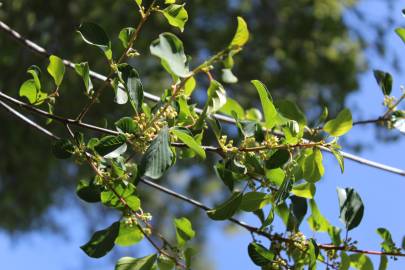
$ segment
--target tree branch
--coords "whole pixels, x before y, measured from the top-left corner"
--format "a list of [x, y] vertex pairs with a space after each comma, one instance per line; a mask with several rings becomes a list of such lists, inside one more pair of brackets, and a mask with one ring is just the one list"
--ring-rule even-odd
[[[48, 57], [51, 55], [47, 50], [35, 43], [25, 38], [20, 34], [11, 28], [6, 24], [0, 20], [0, 29], [16, 40], [23, 45], [33, 51], [43, 56]], [[403, 176], [405, 176], [405, 170], [403, 170], [376, 162], [342, 151], [340, 152], [344, 158], [351, 160], [360, 164]], [[214, 114], [213, 117], [223, 122], [231, 124], [235, 124], [236, 123], [234, 119], [225, 115], [219, 114]], [[92, 78], [103, 81], [104, 81], [108, 78], [91, 70], [89, 74]], [[160, 98], [154, 95], [144, 91], [144, 96], [145, 98], [155, 102], [159, 102]], [[74, 69], [75, 64], [68, 60], [64, 59], [63, 63], [69, 67]], [[320, 149], [327, 152], [332, 153], [330, 149], [324, 147], [320, 147]], [[197, 108], [194, 110], [198, 113], [202, 113], [202, 109]], [[283, 136], [283, 134], [279, 132], [274, 133], [279, 136]], [[125, 90], [123, 86], [120, 83], [118, 87]], [[368, 122], [366, 124], [371, 123], [367, 121], [359, 121], [362, 122]], [[357, 124], [360, 125], [361, 123]]]

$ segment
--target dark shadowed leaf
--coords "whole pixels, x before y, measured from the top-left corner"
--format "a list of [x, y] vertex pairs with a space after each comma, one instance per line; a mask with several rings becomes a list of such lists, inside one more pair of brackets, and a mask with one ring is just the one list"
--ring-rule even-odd
[[347, 230], [351, 230], [359, 225], [362, 219], [364, 212], [364, 206], [362, 201], [358, 193], [354, 189], [350, 188], [337, 188], [338, 197], [339, 201], [340, 213], [340, 219], [345, 225]]
[[254, 263], [259, 266], [264, 266], [268, 264], [273, 261], [275, 255], [270, 250], [266, 249], [263, 245], [253, 242], [249, 244], [248, 248], [248, 252], [249, 256]]
[[98, 258], [102, 257], [108, 253], [114, 246], [114, 241], [118, 235], [119, 229], [119, 222], [115, 222], [109, 227], [103, 230], [95, 232], [89, 242], [84, 245], [80, 247], [87, 255], [93, 258]]
[[207, 211], [208, 216], [212, 219], [215, 220], [224, 220], [229, 218], [233, 216], [238, 209], [242, 201], [242, 199], [243, 193], [241, 192], [235, 191], [230, 198], [223, 203], [217, 206], [211, 210]]
[[54, 142], [53, 141], [52, 148], [52, 152], [54, 155], [56, 157], [60, 159], [66, 159], [71, 157], [75, 149], [74, 150], [74, 145], [67, 139], [61, 139]]
[[373, 70], [374, 76], [384, 95], [389, 95], [391, 94], [393, 81], [391, 74], [388, 73], [380, 70]]

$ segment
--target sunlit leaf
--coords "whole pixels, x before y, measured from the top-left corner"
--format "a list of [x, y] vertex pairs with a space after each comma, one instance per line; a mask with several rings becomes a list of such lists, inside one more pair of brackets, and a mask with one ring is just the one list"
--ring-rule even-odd
[[341, 222], [345, 224], [347, 230], [351, 230], [359, 225], [362, 219], [364, 212], [364, 206], [359, 194], [355, 190], [351, 188], [337, 188], [338, 197], [340, 210], [340, 218]]
[[161, 11], [168, 21], [170, 25], [177, 27], [183, 32], [184, 30], [185, 23], [187, 22], [188, 18], [188, 14], [185, 8], [184, 7], [185, 4], [180, 5], [176, 4], [172, 4], [167, 7]]
[[325, 125], [323, 129], [331, 135], [336, 137], [341, 136], [348, 132], [352, 127], [353, 123], [352, 119], [352, 115], [349, 109], [344, 109], [339, 113], [335, 119], [328, 121]]

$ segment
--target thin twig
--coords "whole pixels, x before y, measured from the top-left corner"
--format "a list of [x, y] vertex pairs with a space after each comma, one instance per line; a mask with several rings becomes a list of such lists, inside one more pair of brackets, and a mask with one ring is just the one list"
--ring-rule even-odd
[[23, 121], [27, 123], [36, 129], [49, 136], [56, 140], [57, 140], [61, 139], [59, 137], [48, 130], [44, 128], [30, 119], [20, 113], [2, 101], [0, 101], [0, 105], [17, 117]]

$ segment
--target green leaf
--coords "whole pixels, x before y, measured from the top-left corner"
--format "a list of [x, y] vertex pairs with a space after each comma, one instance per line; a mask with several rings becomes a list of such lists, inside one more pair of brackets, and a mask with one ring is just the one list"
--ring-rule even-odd
[[316, 268], [317, 259], [319, 254], [319, 248], [316, 243], [316, 241], [312, 238], [307, 242], [309, 242], [308, 255], [310, 260], [309, 267], [310, 270], [315, 270]]
[[229, 84], [233, 84], [238, 82], [238, 78], [233, 74], [231, 69], [227, 68], [225, 68], [221, 70], [222, 76], [222, 81]]
[[47, 68], [48, 73], [52, 76], [55, 82], [55, 84], [58, 88], [61, 84], [64, 76], [65, 70], [65, 66], [62, 59], [54, 55], [51, 55], [49, 58], [50, 63], [49, 64]]
[[223, 107], [226, 103], [227, 99], [225, 90], [222, 85], [218, 81], [214, 80], [211, 80], [210, 85], [207, 91], [208, 98], [207, 100], [206, 111], [208, 115], [215, 113]]
[[169, 24], [175, 27], [178, 27], [183, 33], [185, 24], [187, 22], [188, 18], [188, 14], [185, 8], [184, 7], [185, 4], [180, 5], [176, 4], [172, 4], [162, 10], [160, 10], [166, 18], [168, 20]]
[[386, 252], [396, 252], [396, 247], [394, 242], [393, 242], [391, 234], [387, 229], [383, 228], [379, 228], [378, 227], [377, 232], [382, 238], [384, 240], [381, 244], [382, 249]]
[[273, 103], [272, 104], [272, 99], [265, 85], [261, 82], [257, 80], [253, 80], [252, 83], [255, 87], [259, 94], [262, 106], [265, 119], [265, 127], [269, 129], [273, 128], [276, 123], [276, 119], [277, 113], [276, 109]]
[[321, 151], [318, 149], [314, 149], [311, 154], [306, 157], [304, 163], [303, 172], [305, 180], [306, 180], [313, 183], [319, 181], [324, 174], [323, 159]]
[[305, 182], [294, 186], [293, 187], [291, 191], [291, 193], [297, 196], [309, 199], [313, 199], [316, 191], [316, 186], [312, 183]]
[[327, 232], [330, 225], [327, 219], [321, 214], [315, 201], [316, 200], [311, 199], [310, 201], [311, 215], [307, 220], [310, 227], [312, 231], [319, 232]]
[[101, 192], [101, 190], [100, 186], [94, 185], [93, 181], [80, 180], [76, 188], [76, 193], [78, 197], [84, 201], [91, 203], [93, 203], [100, 202], [101, 198], [100, 196]]
[[134, 134], [138, 131], [138, 127], [134, 120], [130, 117], [124, 117], [122, 118], [116, 122], [115, 121], [115, 126], [116, 126], [119, 132], [125, 133]]
[[36, 83], [34, 79], [29, 79], [22, 84], [19, 90], [19, 94], [22, 98], [24, 96], [28, 99], [29, 103], [33, 104], [36, 103], [36, 105], [40, 105], [42, 102], [47, 96], [47, 94], [40, 91], [40, 89], [37, 89], [37, 87]]
[[35, 82], [35, 86], [38, 92], [39, 91], [41, 90], [41, 83], [39, 77], [41, 73], [41, 69], [37, 66], [36, 65], [32, 65], [27, 69], [27, 73], [31, 75], [33, 78]]
[[225, 104], [224, 105], [219, 111], [230, 116], [234, 115], [233, 114], [234, 111], [239, 119], [240, 119], [244, 118], [245, 112], [243, 108], [237, 101], [233, 99], [228, 97]]
[[172, 166], [174, 162], [174, 153], [170, 147], [169, 138], [169, 131], [167, 126], [162, 128], [156, 137], [151, 143], [142, 158], [141, 165], [142, 175], [155, 179], [162, 177], [166, 170]]
[[373, 270], [374, 268], [372, 263], [369, 257], [363, 254], [353, 254], [351, 255], [350, 256], [350, 266], [358, 270]]
[[127, 206], [133, 211], [137, 211], [140, 207], [141, 203], [140, 204], [140, 199], [136, 195], [136, 190], [132, 183], [126, 186], [123, 184], [118, 184], [112, 187], [115, 190], [106, 190], [101, 193], [101, 202], [106, 206], [118, 209], [124, 209], [125, 206], [122, 200], [124, 200]]
[[244, 193], [240, 207], [241, 210], [249, 212], [252, 212], [262, 208], [266, 205], [270, 203], [271, 203], [271, 199], [266, 193], [260, 192], [249, 192], [245, 194]]
[[150, 46], [151, 54], [156, 56], [160, 58], [162, 62], [163, 66], [168, 68], [170, 72], [182, 78], [188, 77], [192, 74], [189, 69], [187, 62], [187, 58], [184, 52], [183, 43], [178, 37], [173, 34], [169, 33], [161, 33], [158, 39], [154, 40]]
[[111, 54], [111, 43], [107, 35], [103, 29], [98, 25], [94, 23], [88, 22], [84, 22], [79, 26], [78, 31], [84, 41], [89, 44], [97, 47], [101, 49], [106, 55], [108, 59], [111, 59], [112, 55]]
[[238, 181], [237, 180], [235, 176], [234, 178], [234, 173], [226, 167], [223, 161], [219, 161], [214, 167], [215, 172], [217, 175], [224, 183], [229, 189], [231, 191], [233, 191], [234, 187], [234, 182]]
[[237, 48], [237, 49], [242, 47], [246, 44], [249, 39], [249, 33], [246, 22], [245, 21], [242, 17], [237, 17], [238, 23], [237, 29], [235, 34], [231, 42], [230, 47], [233, 48]]
[[293, 102], [288, 100], [284, 100], [276, 102], [277, 111], [283, 115], [285, 117], [291, 120], [295, 120], [301, 126], [302, 126], [306, 125], [307, 121], [305, 114], [303, 113], [296, 103]]
[[119, 229], [119, 222], [115, 222], [109, 227], [103, 230], [95, 232], [89, 242], [84, 245], [80, 247], [87, 255], [93, 258], [98, 258], [102, 257], [108, 253], [114, 246], [114, 241], [118, 235]]
[[144, 98], [143, 86], [139, 77], [139, 75], [137, 71], [131, 66], [127, 64], [121, 64], [118, 68], [119, 72], [119, 76], [121, 79], [127, 92], [133, 107], [137, 113], [142, 111], [143, 98]]
[[268, 178], [270, 182], [271, 182], [278, 186], [281, 186], [286, 176], [284, 170], [283, 170], [280, 168], [275, 168], [277, 169], [266, 170], [266, 178]]
[[115, 244], [122, 246], [130, 246], [139, 242], [143, 239], [143, 234], [140, 228], [136, 225], [128, 225], [124, 223], [126, 222], [121, 221], [119, 227], [119, 233], [116, 239], [115, 240]]
[[175, 264], [171, 259], [164, 255], [160, 255], [158, 258], [157, 265], [159, 270], [173, 270], [175, 266]]
[[344, 158], [340, 151], [335, 149], [331, 149], [332, 152], [334, 156], [338, 162], [342, 173], [344, 172]]
[[272, 262], [275, 256], [276, 255], [262, 245], [254, 242], [253, 242], [248, 245], [248, 252], [249, 256], [254, 263], [259, 266], [264, 266]]
[[194, 138], [186, 133], [178, 129], [173, 129], [171, 130], [174, 135], [184, 143], [191, 149], [196, 153], [203, 159], [207, 158], [206, 157], [206, 154], [204, 149], [202, 148], [200, 144], [196, 142]]
[[82, 62], [84, 63], [75, 64], [75, 69], [76, 73], [82, 77], [85, 87], [87, 95], [92, 94], [93, 90], [93, 85], [90, 76], [90, 71], [89, 67], [88, 62]]
[[175, 227], [176, 233], [176, 237], [178, 245], [181, 247], [185, 245], [187, 241], [188, 241], [195, 237], [195, 232], [192, 228], [192, 224], [191, 223], [187, 218], [183, 217], [178, 219], [176, 217], [173, 222]]
[[373, 70], [374, 76], [384, 95], [390, 96], [389, 95], [391, 94], [393, 81], [392, 75], [388, 73], [380, 70]]
[[351, 230], [359, 225], [362, 219], [364, 212], [364, 206], [359, 194], [355, 190], [351, 188], [337, 188], [338, 197], [340, 210], [340, 218], [341, 222], [345, 224], [347, 230]]
[[184, 88], [184, 92], [185, 96], [190, 97], [193, 92], [196, 86], [196, 81], [194, 77], [190, 77], [186, 80]]
[[155, 263], [157, 256], [158, 255], [155, 254], [151, 255], [139, 258], [123, 257], [118, 260], [115, 267], [115, 270], [152, 270], [153, 266]]
[[301, 223], [306, 214], [308, 209], [307, 200], [301, 197], [296, 196], [292, 196], [290, 197], [291, 203], [292, 212], [297, 222], [297, 228], [296, 228], [298, 231], [299, 226]]
[[70, 158], [75, 150], [74, 145], [67, 139], [61, 139], [52, 143], [52, 152], [54, 155], [56, 157], [60, 159], [65, 159]]
[[386, 255], [382, 255], [381, 257], [380, 255], [380, 261], [379, 268], [377, 269], [382, 270], [386, 270], [388, 266], [388, 260]]
[[97, 153], [106, 158], [115, 158], [119, 156], [125, 152], [127, 147], [126, 143], [126, 137], [123, 135], [113, 136], [115, 135], [110, 135], [102, 138], [94, 147], [94, 149]]
[[266, 170], [267, 169], [273, 169], [281, 167], [290, 159], [290, 153], [288, 150], [282, 149], [280, 149], [270, 156], [270, 158], [265, 161]]
[[212, 209], [207, 211], [208, 216], [212, 219], [215, 220], [224, 220], [229, 218], [233, 216], [238, 209], [242, 201], [243, 192], [236, 191], [234, 192], [233, 192], [231, 197], [223, 203]]
[[132, 27], [128, 27], [124, 28], [120, 31], [119, 36], [118, 36], [122, 44], [122, 45], [125, 49], [128, 48], [131, 38], [136, 30]]
[[350, 258], [345, 252], [341, 252], [341, 260], [339, 268], [339, 270], [349, 270], [350, 264]]
[[395, 31], [397, 34], [405, 44], [405, 28], [397, 28]]
[[352, 115], [349, 109], [344, 109], [339, 113], [335, 119], [328, 121], [325, 125], [323, 129], [331, 135], [336, 137], [341, 136], [348, 132], [352, 127], [353, 123], [352, 119]]

